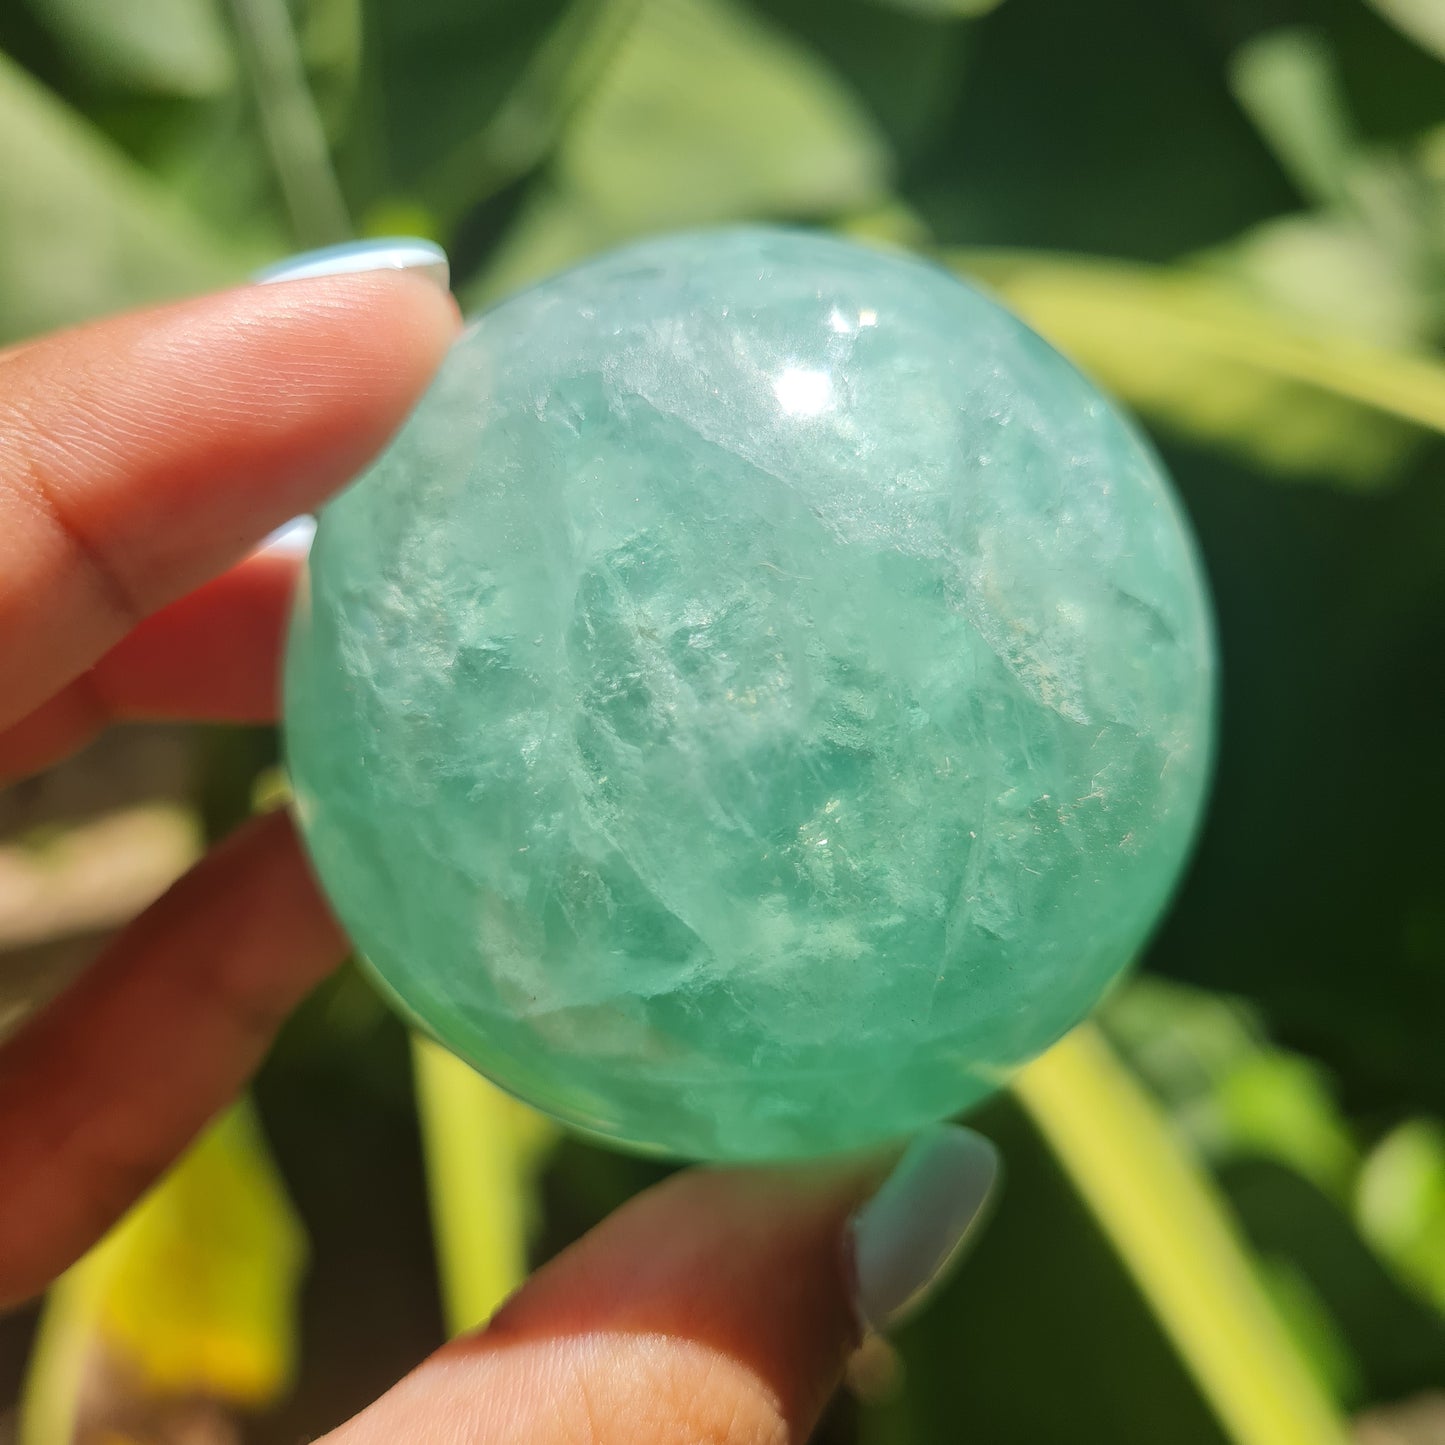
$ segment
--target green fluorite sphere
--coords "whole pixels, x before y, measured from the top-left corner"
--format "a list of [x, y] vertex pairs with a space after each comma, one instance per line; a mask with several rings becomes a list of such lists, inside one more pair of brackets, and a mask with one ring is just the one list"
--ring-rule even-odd
[[998, 304], [931, 265], [814, 235], [749, 228], [655, 239], [601, 258], [504, 302], [470, 326], [389, 451], [322, 514], [291, 636], [286, 682], [288, 751], [301, 822], [328, 895], [376, 974], [414, 1020], [509, 1091], [581, 1129], [647, 1152], [734, 1159], [810, 1155], [894, 1137], [973, 1104], [1082, 1017], [1145, 940], [1181, 867], [1206, 789], [1213, 671], [1209, 617], [1193, 546], [1158, 462], [1133, 429], [1072, 366]]

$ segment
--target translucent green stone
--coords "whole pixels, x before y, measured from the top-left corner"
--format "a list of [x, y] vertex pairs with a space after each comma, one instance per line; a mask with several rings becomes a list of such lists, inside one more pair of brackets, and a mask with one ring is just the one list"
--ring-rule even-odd
[[1134, 430], [1074, 368], [996, 303], [928, 264], [807, 234], [734, 229], [650, 241], [592, 262], [504, 303], [470, 326], [395, 444], [321, 519], [288, 653], [286, 731], [300, 817], [324, 886], [373, 969], [412, 1018], [510, 1091], [580, 1128], [640, 1150], [737, 1159], [803, 1155], [872, 1143], [968, 1107], [1080, 1019], [1141, 946], [1179, 873], [1206, 789], [1213, 671], [1208, 611], [1189, 534], [1156, 459]]

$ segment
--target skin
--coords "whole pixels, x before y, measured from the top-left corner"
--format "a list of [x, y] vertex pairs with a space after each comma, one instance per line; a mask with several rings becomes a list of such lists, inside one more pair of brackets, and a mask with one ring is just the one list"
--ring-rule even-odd
[[[271, 530], [335, 492], [387, 441], [425, 387], [459, 325], [454, 305], [430, 283], [401, 273], [375, 273], [248, 288], [97, 323], [0, 353], [0, 785], [59, 760], [116, 720], [273, 720], [281, 634], [299, 562], [278, 551], [254, 552]], [[343, 1445], [414, 1441], [583, 1445], [778, 1445], [805, 1440], [857, 1340], [843, 1241], [845, 1221], [876, 1173], [855, 1166], [809, 1171], [688, 1171], [639, 1197], [539, 1272], [481, 1332], [447, 1346], [327, 1440]], [[239, 830], [116, 938], [88, 974], [0, 1049], [0, 1309], [35, 1295], [101, 1235], [247, 1081], [286, 1014], [343, 959], [347, 945], [314, 885], [287, 817], [273, 814]]]

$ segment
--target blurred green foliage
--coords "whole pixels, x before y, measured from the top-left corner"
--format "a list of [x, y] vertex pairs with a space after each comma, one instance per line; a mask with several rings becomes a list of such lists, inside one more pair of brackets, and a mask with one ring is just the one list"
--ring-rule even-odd
[[[1139, 978], [1104, 1010], [1103, 1030], [1231, 1208], [1259, 1285], [1321, 1396], [1348, 1412], [1445, 1387], [1445, 773], [1445, 445], [1445, 12], [1435, 0], [1093, 0], [196, 0], [12, 0], [0, 9], [0, 341], [231, 280], [273, 256], [353, 231], [430, 233], [449, 247], [457, 292], [472, 307], [598, 248], [649, 230], [746, 218], [821, 224], [927, 250], [982, 278], [1142, 413], [1168, 459], [1196, 525], [1216, 597], [1225, 682], [1218, 788], [1195, 864]], [[889, 1407], [839, 1406], [824, 1428], [829, 1441], [937, 1445], [965, 1438], [1033, 1445], [1245, 1439], [1202, 1379], [1159, 1294], [1038, 1112], [1003, 1098], [978, 1121], [1005, 1145], [1012, 1181], [992, 1231], [940, 1306], [905, 1334], [906, 1389]], [[313, 1000], [289, 1028], [259, 1084], [261, 1113], [312, 1240], [299, 1392], [248, 1427], [258, 1442], [317, 1432], [373, 1394], [441, 1333], [406, 1039], [350, 974]], [[559, 1247], [657, 1171], [566, 1140], [531, 1195], [538, 1256]], [[244, 795], [266, 748], [230, 752], [207, 797]], [[487, 1140], [501, 1189], [531, 1177], [534, 1144]], [[455, 1097], [428, 1133], [457, 1135]], [[432, 1160], [433, 1178], [476, 1179]], [[385, 1340], [356, 1320], [389, 1320]]]

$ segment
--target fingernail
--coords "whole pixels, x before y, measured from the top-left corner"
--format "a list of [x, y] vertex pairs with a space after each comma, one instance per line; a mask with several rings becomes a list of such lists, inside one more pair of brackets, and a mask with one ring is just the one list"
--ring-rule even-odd
[[275, 530], [262, 541], [258, 550], [273, 550], [289, 552], [304, 557], [309, 551], [316, 529], [316, 519], [309, 515], [300, 515]]
[[259, 284], [385, 270], [407, 271], [428, 277], [444, 291], [449, 290], [449, 264], [445, 252], [433, 242], [414, 238], [386, 238], [345, 243], [302, 253], [257, 272], [252, 279]]
[[877, 1192], [855, 1214], [850, 1224], [856, 1307], [865, 1330], [888, 1331], [916, 1311], [956, 1265], [978, 1228], [999, 1176], [999, 1156], [994, 1146], [979, 1134], [958, 1126], [935, 1126], [916, 1137]]

